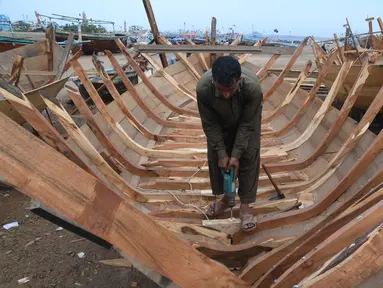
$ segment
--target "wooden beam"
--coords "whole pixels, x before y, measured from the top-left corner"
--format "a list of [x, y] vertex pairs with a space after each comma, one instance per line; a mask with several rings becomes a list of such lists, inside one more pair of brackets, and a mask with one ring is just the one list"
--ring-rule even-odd
[[150, 80], [146, 75], [141, 69], [136, 62], [130, 55], [123, 43], [122, 43], [120, 39], [117, 38], [115, 41], [117, 44], [121, 52], [125, 57], [129, 63], [136, 72], [148, 89], [152, 92], [155, 97], [159, 99], [162, 103], [172, 111], [173, 111], [181, 115], [186, 115], [195, 117], [199, 117], [199, 113], [188, 109], [184, 109], [174, 105], [152, 84]]
[[53, 71], [54, 69], [53, 65], [54, 57], [53, 52], [54, 54], [53, 46], [55, 42], [55, 32], [53, 27], [52, 25], [47, 29], [46, 34], [46, 42], [47, 50], [46, 48], [48, 60], [48, 71]]
[[[189, 62], [187, 58], [183, 53], [178, 53], [182, 51], [175, 52], [173, 51], [179, 61], [182, 62], [189, 71], [194, 78], [198, 81], [201, 77], [201, 76], [196, 70], [193, 65]], [[184, 49], [179, 47], [187, 46], [185, 45], [181, 45], [173, 46], [170, 41], [169, 41], [165, 38], [161, 36], [158, 38], [163, 45], [160, 46], [163, 47], [166, 49], [175, 49], [173, 48], [180, 49]], [[202, 45], [195, 45], [197, 46], [189, 45], [194, 49], [196, 49]], [[145, 52], [151, 52], [149, 51], [142, 51]], [[157, 46], [159, 47], [160, 45], [156, 45], [157, 48]]]
[[69, 58], [70, 53], [74, 39], [74, 33], [70, 32], [72, 33], [69, 33], [64, 50], [61, 56], [60, 62], [58, 67], [55, 79], [57, 80], [61, 79], [62, 76], [64, 72], [65, 65], [67, 62]]
[[[202, 53], [198, 53], [197, 56], [204, 72], [205, 72], [210, 69], [209, 68], [207, 64], [206, 60], [203, 54]], [[197, 45], [189, 38], [185, 38], [185, 42], [189, 44], [195, 46], [193, 45]]]
[[20, 81], [21, 72], [23, 68], [23, 62], [24, 60], [22, 56], [16, 55], [15, 54], [10, 78], [8, 81], [9, 83], [14, 85], [18, 87], [19, 79]]
[[[284, 79], [284, 78], [290, 70], [298, 58], [301, 54], [308, 41], [309, 37], [306, 37], [300, 44], [299, 46], [291, 57], [289, 61], [286, 65], [284, 69], [280, 74], [273, 84], [266, 92], [263, 97], [264, 101], [267, 101], [282, 83]], [[258, 47], [254, 47], [252, 48], [256, 48]]]
[[101, 182], [85, 172], [63, 156], [2, 114], [0, 114], [0, 156], [4, 165], [0, 165], [0, 174], [5, 181], [20, 191], [46, 205], [58, 213], [75, 222], [88, 231], [106, 240], [133, 258], [152, 269], [156, 270], [182, 287], [250, 287], [246, 283], [235, 276], [229, 270], [203, 255], [168, 231], [127, 201], [118, 196]]
[[162, 43], [165, 45], [150, 45], [136, 44], [134, 47], [137, 51], [147, 53], [159, 53], [161, 52], [172, 53], [180, 55], [180, 53], [232, 53], [245, 54], [252, 53], [252, 54], [256, 53], [260, 53], [263, 49], [259, 46], [234, 46], [218, 45], [214, 46], [208, 45], [210, 46], [198, 45], [167, 45], [163, 39], [167, 40], [161, 36], [160, 38]]
[[[242, 55], [238, 61], [239, 61], [241, 65], [242, 64], [247, 61], [247, 59], [252, 55], [250, 54], [245, 54], [243, 55]], [[262, 47], [266, 41], [267, 39], [268, 38], [264, 38], [256, 42], [253, 46], [256, 47]]]
[[[364, 210], [355, 210], [346, 217], [343, 217], [342, 220], [334, 222], [329, 226], [327, 225], [343, 212], [347, 210], [354, 204], [368, 193], [379, 184], [383, 175], [383, 169], [382, 169], [372, 177], [370, 182], [362, 187], [350, 198], [333, 211], [325, 218], [308, 231], [294, 241], [274, 250], [264, 257], [244, 268], [240, 273], [240, 277], [252, 285], [256, 281], [255, 287], [270, 287], [277, 278], [292, 265], [325, 239], [330, 235], [342, 227], [351, 220], [361, 214]], [[370, 207], [370, 202], [366, 202], [366, 210]]]
[[323, 264], [336, 253], [342, 249], [347, 247], [351, 244], [359, 237], [375, 228], [380, 224], [382, 220], [381, 216], [383, 212], [383, 200], [366, 211], [326, 239], [316, 247], [316, 249], [308, 253], [303, 259], [299, 260], [279, 278], [277, 279], [278, 287], [291, 287], [295, 284], [298, 283], [311, 273], [313, 272]]
[[177, 80], [169, 74], [157, 64], [157, 63], [150, 55], [145, 53], [141, 53], [142, 56], [153, 66], [157, 73], [161, 75], [163, 77], [178, 91], [180, 95], [185, 96], [191, 99], [195, 102], [196, 102], [196, 97], [195, 92], [190, 91], [188, 88], [181, 84], [177, 82]]
[[[211, 24], [211, 31], [210, 44], [209, 48], [215, 47], [216, 43], [216, 31], [217, 21], [215, 17], [212, 17]], [[211, 67], [216, 59], [216, 53], [212, 53], [210, 50], [210, 59]]]
[[[143, 0], [144, 7], [146, 12], [153, 36], [154, 40], [156, 44], [160, 44], [159, 39], [158, 39], [160, 35], [159, 31], [155, 18], [153, 10], [151, 4], [150, 0]], [[169, 65], [168, 64], [167, 58], [165, 53], [162, 53], [158, 56], [160, 56], [160, 58], [163, 68], [165, 68]]]
[[[130, 94], [144, 112], [157, 123], [165, 127], [175, 128], [190, 129], [201, 129], [201, 124], [193, 123], [186, 123], [170, 121], [165, 120], [161, 118], [150, 109], [140, 95], [135, 87], [131, 82], [119, 65], [117, 60], [110, 51], [106, 50], [106, 53], [110, 61], [116, 72], [125, 86], [128, 90]], [[194, 130], [189, 130], [192, 131]]]

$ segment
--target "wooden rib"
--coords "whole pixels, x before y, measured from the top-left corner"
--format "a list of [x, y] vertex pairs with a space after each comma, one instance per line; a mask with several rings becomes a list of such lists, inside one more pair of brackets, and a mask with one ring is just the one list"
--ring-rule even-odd
[[[116, 102], [118, 106], [122, 112], [132, 125], [135, 128], [143, 135], [149, 139], [162, 142], [169, 140], [175, 141], [188, 142], [206, 142], [205, 137], [192, 137], [184, 136], [180, 137], [171, 135], [161, 135], [155, 134], [148, 130], [145, 126], [140, 123], [132, 113], [117, 90], [109, 76], [105, 71], [101, 63], [94, 54], [93, 56], [93, 62], [100, 77], [110, 94]], [[98, 94], [94, 96], [99, 98]], [[98, 101], [102, 101], [101, 97]]]
[[[293, 264], [307, 253], [314, 247], [320, 243], [335, 231], [339, 229], [351, 220], [360, 214], [362, 210], [355, 211], [349, 214], [348, 218], [344, 218], [340, 221], [333, 222], [330, 226], [326, 226], [335, 219], [338, 215], [347, 210], [360, 199], [370, 192], [370, 190], [380, 183], [383, 176], [383, 169], [382, 169], [372, 177], [370, 182], [363, 186], [350, 198], [342, 204], [325, 218], [304, 234], [292, 242], [271, 252], [245, 268], [240, 272], [240, 277], [252, 285], [256, 280], [258, 284], [254, 287], [269, 287], [273, 282], [276, 279]], [[371, 207], [371, 204], [367, 204], [366, 208]], [[317, 231], [322, 231], [320, 235]], [[294, 253], [290, 252], [294, 250]]]
[[257, 75], [260, 79], [264, 77], [269, 69], [271, 69], [272, 66], [281, 55], [282, 54], [273, 54], [270, 58], [266, 63], [263, 68], [262, 68], [256, 73]]
[[339, 113], [337, 120], [333, 124], [330, 129], [317, 147], [312, 155], [305, 159], [300, 161], [296, 161], [291, 164], [286, 164], [282, 163], [278, 164], [272, 164], [268, 166], [269, 171], [273, 172], [288, 171], [294, 171], [306, 168], [313, 163], [318, 157], [324, 153], [335, 137], [341, 128], [344, 122], [347, 118], [361, 91], [366, 81], [369, 76], [370, 71], [373, 66], [366, 64], [362, 66], [356, 81], [354, 83]]
[[305, 101], [295, 114], [286, 125], [277, 131], [269, 132], [262, 133], [262, 136], [266, 138], [279, 137], [284, 134], [288, 132], [291, 128], [295, 126], [297, 122], [298, 122], [307, 110], [315, 99], [316, 98], [316, 94], [322, 84], [330, 69], [332, 65], [332, 59], [334, 58], [329, 58], [328, 60], [322, 68], [316, 80], [316, 82]]
[[44, 98], [44, 101], [48, 107], [57, 117], [57, 118], [66, 130], [70, 136], [85, 154], [106, 178], [109, 181], [121, 191], [125, 195], [134, 200], [140, 202], [145, 202], [148, 200], [133, 188], [119, 175], [113, 170], [98, 152], [92, 145], [83, 133], [77, 126], [70, 116], [62, 106], [61, 109], [49, 100]]
[[[309, 219], [318, 215], [326, 209], [351, 186], [354, 181], [360, 177], [371, 163], [381, 151], [383, 148], [383, 129], [360, 159], [341, 180], [336, 187], [318, 202], [306, 208], [300, 209], [297, 211], [291, 211], [277, 215], [266, 216], [257, 222], [257, 230], [245, 233], [246, 232], [240, 231], [233, 236], [233, 244], [238, 243], [244, 239], [244, 238], [261, 230], [274, 228], [303, 221]], [[337, 168], [334, 168], [325, 174], [331, 173]], [[342, 156], [344, 150], [339, 152]], [[337, 160], [333, 161], [337, 163]]]
[[80, 94], [72, 90], [68, 89], [68, 93], [70, 97], [75, 104], [78, 108], [84, 119], [91, 130], [102, 144], [108, 151], [113, 158], [114, 158], [125, 167], [125, 169], [135, 175], [142, 177], [189, 177], [193, 175], [196, 177], [208, 177], [208, 171], [199, 170], [195, 169], [176, 169], [174, 170], [161, 168], [149, 169], [144, 169], [133, 164], [121, 153], [118, 150], [114, 145], [108, 138], [106, 134], [102, 129], [97, 123], [94, 118], [93, 114], [86, 104], [85, 101]]
[[344, 64], [345, 60], [344, 55], [343, 55], [341, 47], [336, 33], [334, 33], [334, 39], [336, 43], [338, 54], [339, 52], [339, 56], [342, 64], [343, 62]]
[[[184, 55], [181, 53], [174, 53], [179, 61], [181, 61], [189, 71], [194, 78], [198, 81], [201, 77], [194, 67], [188, 60], [185, 55]], [[171, 46], [172, 44], [167, 39], [162, 36], [160, 36], [159, 39], [159, 41], [163, 44]]]
[[[291, 287], [296, 283], [298, 283], [302, 280], [309, 274], [313, 272], [328, 259], [336, 253], [353, 243], [357, 237], [372, 230], [380, 224], [382, 220], [383, 206], [383, 200], [376, 204], [358, 217], [333, 234], [316, 247], [316, 249], [308, 253], [304, 258], [298, 261], [289, 269], [277, 279], [278, 287]], [[310, 262], [310, 266], [306, 264]]]
[[[245, 62], [247, 61], [247, 59], [253, 54], [246, 54], [242, 55], [239, 59], [240, 60], [238, 60], [241, 65]], [[268, 38], [266, 37], [256, 42], [253, 46], [259, 47], [257, 46], [263, 46], [265, 42], [266, 42]]]
[[109, 113], [107, 107], [100, 99], [96, 90], [78, 61], [71, 61], [72, 65], [77, 75], [80, 79], [88, 93], [92, 99], [103, 117], [108, 124], [117, 134], [121, 139], [126, 146], [142, 156], [153, 157], [167, 157], [190, 158], [206, 156], [206, 152], [196, 151], [170, 151], [166, 150], [158, 151], [151, 149], [146, 148], [140, 145], [133, 140], [124, 130], [119, 123], [115, 121]]
[[320, 288], [325, 286], [330, 287], [335, 287], [341, 282], [343, 286], [350, 287], [356, 287], [380, 271], [383, 267], [383, 261], [382, 254], [377, 251], [383, 251], [383, 230], [381, 226], [367, 237], [366, 242], [362, 243], [356, 247], [350, 248], [356, 252], [354, 252], [339, 264], [308, 282], [304, 283], [304, 287]]
[[291, 142], [280, 147], [285, 151], [290, 151], [297, 148], [305, 143], [313, 134], [318, 127], [325, 116], [331, 108], [331, 106], [344, 82], [345, 81], [350, 70], [352, 65], [352, 61], [346, 61], [342, 66], [328, 94], [317, 112], [306, 129], [304, 131], [298, 138]]
[[130, 55], [123, 43], [118, 38], [114, 40], [117, 44], [121, 52], [125, 57], [129, 63], [136, 72], [148, 89], [152, 92], [155, 97], [159, 99], [162, 103], [172, 111], [181, 115], [186, 115], [195, 117], [199, 117], [199, 113], [191, 110], [181, 108], [172, 104], [151, 82], [149, 78], [146, 75], [141, 69], [136, 62]]
[[[105, 52], [109, 59], [116, 72], [125, 86], [128, 90], [130, 94], [144, 112], [157, 123], [165, 127], [170, 127], [170, 128], [174, 127], [178, 128], [187, 129], [201, 129], [201, 124], [197, 123], [185, 123], [179, 122], [169, 121], [162, 119], [149, 108], [143, 99], [142, 99], [134, 85], [131, 82], [119, 65], [117, 60], [110, 51], [106, 50]], [[194, 131], [190, 130], [188, 131]]]
[[[0, 113], [0, 156], [4, 165], [0, 165], [0, 173], [7, 182], [20, 191], [48, 206], [54, 211], [73, 221], [88, 231], [106, 240], [133, 258], [175, 282], [182, 287], [250, 287], [239, 279], [227, 269], [204, 256], [151, 219], [125, 200], [120, 197], [102, 183], [42, 142], [5, 116]], [[218, 278], [210, 277], [215, 274]]]
[[266, 124], [272, 121], [274, 118], [282, 113], [282, 108], [283, 108], [291, 103], [291, 102], [294, 98], [301, 85], [309, 75], [311, 67], [312, 67], [312, 63], [309, 59], [309, 61], [307, 61], [305, 65], [305, 69], [302, 71], [289, 91], [286, 97], [273, 111], [269, 116], [263, 118], [262, 120], [262, 124]]
[[[207, 64], [206, 60], [203, 54], [204, 53], [197, 53], [197, 56], [201, 65], [203, 70], [206, 72], [206, 71], [210, 69], [209, 68]], [[185, 38], [185, 42], [191, 45], [196, 45], [191, 39], [187, 38]]]
[[268, 100], [276, 90], [282, 83], [284, 78], [290, 70], [302, 52], [307, 43], [307, 42], [310, 37], [306, 37], [301, 43], [298, 48], [297, 48], [287, 64], [273, 84], [266, 92], [263, 97], [264, 101]]
[[[140, 188], [162, 190], [180, 190], [178, 189], [187, 190], [203, 190], [210, 189], [210, 181], [205, 179], [157, 179], [154, 181], [142, 183], [139, 186]], [[284, 184], [284, 183], [300, 181], [307, 180], [307, 176], [293, 172], [289, 173], [280, 173], [273, 175], [273, 179], [279, 184]], [[270, 181], [268, 177], [263, 175], [259, 177], [258, 184], [260, 186], [270, 185]], [[201, 175], [197, 177], [202, 177]]]
[[[83, 169], [89, 173], [93, 175], [93, 173], [81, 159], [78, 154], [69, 147], [64, 139], [49, 123], [31, 102], [21, 92], [17, 94], [19, 97], [15, 96], [4, 89], [0, 87], [0, 91], [3, 96], [17, 111], [38, 133], [42, 137], [44, 141], [56, 150], [61, 152], [63, 154], [69, 159]], [[23, 99], [18, 98], [22, 97]]]
[[[286, 199], [273, 201], [258, 201], [249, 205], [254, 215], [264, 214], [279, 211], [287, 211], [292, 209], [299, 204], [297, 198], [290, 198]], [[207, 218], [203, 215], [194, 210], [188, 209], [181, 209], [179, 208], [175, 209], [165, 208], [167, 209], [151, 212], [150, 211], [149, 215], [157, 218], [171, 218], [178, 219], [182, 218], [187, 219], [199, 219], [203, 220]], [[230, 210], [231, 209], [227, 209], [223, 214], [217, 215], [216, 219], [226, 219], [231, 217]], [[236, 205], [233, 209], [233, 217], [239, 218], [239, 210], [240, 206]]]
[[383, 35], [383, 22], [380, 16], [379, 18], [378, 16], [377, 21], [381, 30], [381, 34]]
[[195, 93], [191, 91], [186, 87], [182, 85], [169, 74], [157, 64], [157, 63], [150, 55], [145, 53], [141, 53], [142, 56], [153, 66], [157, 73], [158, 73], [166, 79], [180, 94], [189, 98], [196, 102], [196, 97]]

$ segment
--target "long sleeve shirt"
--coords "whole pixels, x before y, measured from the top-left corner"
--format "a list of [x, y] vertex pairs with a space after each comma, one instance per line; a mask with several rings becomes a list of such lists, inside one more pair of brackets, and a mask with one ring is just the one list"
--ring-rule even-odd
[[260, 148], [261, 121], [262, 115], [262, 104], [263, 96], [259, 80], [255, 73], [242, 66], [242, 71], [239, 88], [235, 94], [228, 99], [226, 99], [220, 96], [213, 82], [211, 70], [207, 71], [197, 84], [197, 101], [203, 129], [206, 135], [208, 144], [213, 150], [217, 152], [220, 159], [228, 156], [228, 149], [233, 149], [229, 152], [231, 157], [240, 159], [243, 152], [249, 147]]

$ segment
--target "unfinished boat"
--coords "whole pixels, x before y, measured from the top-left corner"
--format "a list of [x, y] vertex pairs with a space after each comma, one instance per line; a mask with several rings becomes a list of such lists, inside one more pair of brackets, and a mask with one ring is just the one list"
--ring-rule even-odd
[[[145, 75], [121, 41], [115, 40], [127, 61], [143, 81], [133, 86], [111, 52], [106, 54], [128, 91], [120, 95], [97, 57], [93, 57], [94, 65], [114, 101], [105, 106], [77, 58], [69, 62], [97, 107], [97, 114], [91, 112], [78, 91], [68, 87], [68, 92], [86, 123], [79, 128], [63, 107], [45, 98], [41, 98], [68, 133], [65, 140], [37, 111], [32, 104], [21, 92], [3, 84], [0, 92], [40, 135], [39, 139], [0, 113], [0, 177], [8, 184], [41, 203], [40, 208], [68, 222], [64, 228], [85, 231], [82, 235], [103, 241], [116, 248], [124, 258], [162, 287], [324, 287], [366, 287], [375, 275], [380, 275], [383, 263], [381, 253], [383, 242], [381, 225], [383, 221], [383, 130], [376, 135], [367, 129], [383, 106], [383, 86], [377, 93], [359, 123], [347, 117], [372, 73], [373, 65], [365, 60], [340, 110], [331, 107], [353, 67], [354, 60], [346, 60], [341, 66], [325, 100], [318, 99], [315, 95], [334, 65], [332, 56], [324, 63], [310, 92], [298, 88], [313, 68], [310, 60], [293, 85], [284, 80], [310, 37], [306, 37], [278, 76], [268, 72], [280, 54], [273, 55], [264, 67], [258, 67], [246, 61], [248, 54], [237, 57], [242, 65], [256, 72], [260, 79], [264, 96], [262, 127], [261, 172], [256, 202], [251, 207], [257, 218], [257, 230], [245, 233], [240, 229], [239, 205], [234, 208], [234, 220], [228, 211], [219, 219], [209, 219], [204, 212], [207, 205], [214, 201], [209, 184], [206, 154], [206, 139], [202, 130], [196, 103], [195, 88], [197, 82], [210, 65], [210, 54], [194, 54], [188, 57], [176, 52], [179, 61], [163, 69], [150, 55], [143, 54], [156, 71], [150, 78]], [[281, 195], [279, 200], [268, 200], [275, 195]]]
[[[41, 112], [46, 106], [40, 95], [43, 93], [49, 95], [50, 99], [54, 99], [64, 86], [72, 72], [70, 65], [66, 65], [70, 53], [70, 49], [64, 49], [53, 40], [47, 39], [30, 44], [1, 53], [0, 54], [0, 73], [4, 78], [13, 83], [24, 92], [24, 94], [35, 107]], [[25, 123], [25, 119], [0, 95], [0, 111], [18, 123], [21, 124]]]

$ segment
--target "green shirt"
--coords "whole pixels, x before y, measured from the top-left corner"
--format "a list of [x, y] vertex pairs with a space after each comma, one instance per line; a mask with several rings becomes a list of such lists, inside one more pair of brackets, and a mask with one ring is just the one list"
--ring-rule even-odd
[[231, 149], [231, 157], [240, 159], [243, 152], [248, 148], [260, 148], [260, 144], [262, 105], [263, 96], [259, 80], [256, 74], [243, 66], [239, 89], [229, 100], [219, 96], [218, 92], [213, 82], [211, 69], [206, 72], [198, 82], [196, 90], [197, 94], [197, 101], [203, 129], [206, 135], [208, 144], [213, 150], [217, 152], [219, 158], [228, 157], [227, 149]]

